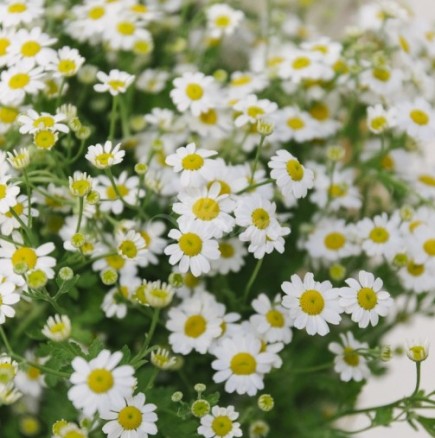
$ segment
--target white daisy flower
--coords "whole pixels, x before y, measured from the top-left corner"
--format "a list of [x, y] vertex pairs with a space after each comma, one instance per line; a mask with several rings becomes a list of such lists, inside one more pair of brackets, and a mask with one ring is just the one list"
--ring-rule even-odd
[[341, 320], [340, 314], [342, 310], [339, 305], [338, 298], [338, 290], [334, 289], [329, 281], [318, 282], [314, 280], [314, 275], [311, 273], [306, 273], [303, 281], [299, 276], [295, 274], [291, 276], [291, 282], [286, 281], [282, 283], [281, 287], [285, 294], [282, 300], [282, 305], [290, 310], [290, 317], [293, 322], [294, 327], [301, 329], [305, 329], [309, 335], [313, 335], [318, 334], [322, 336], [326, 335], [330, 330], [327, 323], [337, 325]]
[[32, 109], [30, 109], [24, 114], [20, 114], [18, 118], [17, 117], [17, 122], [21, 125], [19, 131], [22, 134], [32, 134], [41, 129], [47, 128], [56, 131], [64, 133], [69, 133], [69, 128], [66, 123], [66, 116], [61, 113], [54, 115], [44, 112], [39, 113]]
[[190, 114], [186, 114], [188, 124], [191, 130], [198, 133], [202, 137], [213, 139], [221, 139], [225, 137], [231, 127], [231, 118], [229, 113], [220, 109], [210, 108], [209, 110], [200, 113], [198, 117]]
[[402, 85], [403, 77], [402, 71], [398, 69], [390, 68], [387, 66], [382, 67], [376, 67], [363, 71], [360, 77], [360, 80], [362, 87], [366, 88], [377, 95], [382, 96], [390, 96], [399, 91]]
[[276, 129], [272, 135], [272, 139], [276, 139], [280, 142], [286, 142], [293, 140], [300, 143], [312, 140], [316, 135], [315, 124], [313, 118], [306, 112], [301, 110], [295, 106], [289, 106], [278, 110], [275, 116], [276, 120]]
[[260, 99], [255, 95], [251, 94], [245, 97], [244, 97], [233, 105], [233, 108], [238, 114], [234, 122], [236, 127], [240, 127], [245, 125], [249, 123], [254, 124], [259, 120], [273, 113], [278, 107], [276, 103], [271, 101], [267, 99]]
[[308, 189], [311, 189], [314, 185], [314, 174], [311, 170], [307, 169], [301, 164], [297, 158], [285, 150], [281, 149], [276, 152], [267, 165], [272, 169], [271, 174], [271, 178], [275, 179], [280, 190], [285, 198], [293, 197], [297, 199], [305, 197], [307, 195]]
[[2, 27], [16, 27], [21, 24], [29, 24], [40, 18], [44, 14], [43, 1], [39, 0], [33, 0], [32, 2], [21, 0], [7, 0], [2, 4], [0, 6], [0, 15], [2, 18]]
[[372, 219], [366, 218], [357, 223], [355, 231], [362, 241], [362, 248], [369, 257], [380, 256], [384, 256], [391, 260], [402, 248], [402, 241], [400, 237], [399, 230], [400, 219], [399, 215], [393, 215], [389, 220], [386, 213], [376, 216]]
[[114, 165], [121, 163], [123, 160], [125, 155], [125, 151], [121, 149], [121, 143], [116, 144], [118, 145], [113, 146], [111, 141], [106, 141], [104, 145], [98, 144], [89, 146], [86, 154], [85, 158], [93, 164], [96, 168], [101, 169], [105, 169]]
[[371, 373], [368, 367], [366, 358], [361, 354], [361, 350], [368, 350], [369, 347], [367, 343], [362, 343], [356, 340], [351, 332], [349, 331], [344, 334], [340, 334], [341, 343], [333, 342], [329, 344], [328, 349], [337, 356], [334, 359], [334, 370], [340, 375], [340, 379], [345, 382], [349, 382], [351, 380], [358, 382], [369, 377]]
[[281, 342], [287, 344], [292, 340], [291, 323], [287, 310], [281, 306], [281, 297], [278, 293], [272, 302], [265, 293], [261, 293], [252, 301], [252, 306], [257, 313], [257, 314], [250, 316], [250, 323], [254, 326], [256, 330], [268, 343]]
[[168, 80], [170, 76], [168, 72], [160, 70], [150, 69], [146, 69], [139, 75], [135, 83], [136, 88], [147, 93], [156, 94], [162, 91], [165, 87]]
[[181, 172], [180, 180], [182, 187], [197, 187], [203, 184], [206, 179], [212, 161], [209, 157], [216, 155], [216, 151], [201, 149], [197, 149], [195, 143], [190, 143], [185, 147], [181, 147], [177, 149], [175, 153], [167, 156], [165, 161], [167, 165], [173, 167], [174, 172], [179, 173]]
[[125, 233], [123, 232], [118, 232], [116, 236], [117, 248], [118, 253], [125, 259], [133, 261], [142, 258], [146, 251], [146, 243], [142, 236], [138, 233], [132, 230]]
[[426, 263], [417, 264], [412, 260], [408, 260], [407, 264], [399, 270], [398, 275], [404, 287], [409, 290], [413, 291], [417, 293], [421, 293], [432, 289], [435, 279], [435, 274], [434, 265]]
[[199, 276], [210, 271], [210, 260], [214, 260], [218, 259], [220, 255], [217, 241], [212, 238], [214, 233], [209, 225], [205, 225], [197, 222], [184, 222], [179, 225], [179, 229], [171, 229], [168, 236], [178, 242], [165, 247], [164, 253], [169, 256], [169, 263], [172, 265], [178, 264], [180, 272], [185, 273], [190, 270], [194, 276]]
[[180, 112], [184, 112], [189, 109], [194, 116], [198, 116], [212, 108], [216, 107], [218, 100], [217, 86], [213, 77], [207, 76], [200, 72], [186, 72], [181, 76], [173, 80], [174, 88], [171, 90], [170, 95], [175, 105]]
[[0, 274], [5, 276], [18, 285], [23, 285], [23, 280], [21, 275], [15, 274], [14, 269], [21, 266], [27, 267], [28, 270], [40, 270], [44, 272], [49, 279], [54, 278], [54, 271], [53, 269], [56, 264], [56, 259], [47, 255], [55, 250], [55, 246], [52, 242], [48, 242], [36, 248], [21, 246], [17, 247], [9, 242], [3, 241], [0, 244]]
[[225, 382], [225, 391], [229, 393], [246, 394], [253, 396], [260, 390], [264, 388], [263, 376], [270, 371], [276, 355], [269, 352], [263, 352], [262, 343], [259, 339], [251, 334], [241, 332], [231, 337], [226, 337], [214, 348], [212, 354], [217, 358], [212, 363], [212, 367], [216, 372], [213, 377], [214, 382], [219, 383]]
[[58, 50], [48, 66], [47, 65], [47, 69], [53, 72], [54, 77], [58, 78], [61, 77], [70, 77], [76, 75], [79, 70], [84, 63], [86, 59], [80, 55], [79, 51], [75, 48], [71, 48], [67, 46], [64, 46]]
[[16, 288], [14, 284], [10, 282], [2, 282], [0, 285], [0, 325], [5, 323], [7, 317], [11, 318], [15, 316], [15, 310], [12, 306], [20, 301], [20, 295], [16, 292]]
[[125, 50], [127, 51], [132, 49], [135, 42], [142, 32], [146, 32], [139, 24], [137, 18], [130, 14], [121, 12], [119, 15], [114, 16], [107, 24], [102, 35], [103, 40], [112, 50]]
[[225, 408], [216, 405], [212, 407], [211, 413], [208, 414], [201, 417], [200, 423], [201, 423], [197, 430], [198, 434], [206, 438], [226, 438], [241, 437], [243, 433], [240, 427], [240, 423], [236, 421], [238, 419], [239, 415], [231, 405]]
[[12, 59], [10, 63], [16, 62], [20, 59], [27, 59], [31, 60], [38, 65], [45, 66], [49, 63], [55, 52], [49, 46], [53, 45], [57, 40], [42, 32], [41, 28], [37, 27], [33, 27], [31, 30], [23, 29], [19, 29], [15, 34], [10, 49]]
[[9, 105], [18, 105], [22, 103], [26, 95], [26, 94], [35, 95], [44, 88], [44, 84], [41, 78], [43, 74], [43, 71], [41, 67], [34, 67], [33, 61], [29, 60], [22, 60], [15, 64], [7, 70], [5, 70], [1, 73], [0, 88], [0, 98], [3, 103]]
[[176, 307], [171, 307], [168, 313], [168, 320], [165, 327], [171, 332], [169, 339], [173, 352], [187, 355], [194, 350], [202, 354], [206, 353], [212, 344], [213, 340], [220, 336], [222, 332], [221, 327], [225, 310], [224, 306], [219, 304], [206, 293], [202, 292], [198, 292], [190, 298], [185, 299], [181, 304]]
[[435, 230], [428, 224], [425, 223], [418, 225], [408, 237], [406, 242], [408, 247], [409, 253], [413, 261], [418, 264], [423, 264], [428, 262], [432, 265], [435, 265]]
[[[43, 390], [46, 385], [45, 380], [45, 376], [38, 367], [30, 365], [26, 365], [21, 369], [19, 370], [14, 382], [17, 388], [24, 394], [34, 398], [38, 398], [42, 396]], [[34, 353], [30, 351], [26, 351], [25, 356], [26, 360], [31, 363], [35, 363], [35, 365], [42, 365], [48, 360], [48, 356], [44, 358], [36, 357]]]
[[166, 229], [165, 224], [161, 221], [156, 220], [152, 220], [138, 227], [138, 231], [144, 240], [146, 244], [146, 248], [147, 250], [139, 262], [140, 267], [145, 267], [149, 264], [156, 265], [158, 264], [158, 256], [162, 254], [168, 242], [160, 236], [162, 236]]
[[340, 298], [339, 302], [346, 313], [351, 314], [352, 321], [357, 322], [360, 328], [366, 328], [370, 323], [373, 327], [378, 324], [379, 316], [386, 316], [389, 310], [393, 306], [393, 301], [388, 292], [382, 290], [383, 283], [381, 279], [376, 277], [371, 273], [364, 271], [360, 271], [358, 275], [358, 281], [352, 278], [345, 280], [348, 287], [344, 287], [339, 289]]
[[113, 96], [125, 93], [128, 87], [131, 85], [135, 78], [134, 76], [122, 71], [114, 69], [107, 74], [101, 71], [97, 72], [97, 79], [102, 83], [94, 84], [94, 90], [100, 93], [109, 92]]
[[147, 282], [144, 286], [144, 296], [146, 301], [148, 305], [154, 308], [162, 308], [167, 306], [170, 304], [175, 293], [173, 287], [166, 283], [159, 280], [152, 282]]
[[244, 18], [244, 14], [242, 11], [233, 9], [228, 4], [218, 3], [220, 4], [215, 4], [208, 8], [206, 12], [207, 26], [209, 33], [212, 38], [221, 38], [233, 34], [240, 24], [240, 23]]
[[234, 201], [224, 194], [220, 196], [221, 186], [219, 183], [213, 183], [210, 188], [195, 188], [187, 189], [179, 193], [178, 198], [181, 202], [173, 203], [172, 210], [181, 216], [177, 219], [179, 223], [192, 221], [207, 224], [213, 229], [214, 236], [219, 237], [224, 233], [230, 232], [234, 226], [234, 219], [230, 214], [234, 207]]
[[0, 175], [0, 213], [4, 214], [8, 212], [13, 206], [17, 205], [17, 199], [20, 192], [19, 186], [15, 184], [10, 182], [11, 176], [7, 175]]
[[387, 110], [383, 108], [382, 104], [378, 104], [374, 106], [369, 106], [367, 109], [367, 124], [370, 131], [376, 134], [381, 134], [386, 130], [396, 126], [396, 111], [393, 107]]
[[401, 130], [406, 132], [409, 136], [422, 141], [426, 141], [432, 139], [435, 134], [435, 114], [433, 109], [429, 103], [421, 97], [413, 102], [405, 102], [396, 106], [397, 118], [397, 125]]
[[[266, 233], [265, 240], [261, 242], [252, 241], [248, 247], [248, 251], [253, 254], [255, 258], [261, 259], [266, 255], [264, 254], [269, 254], [276, 250], [277, 251], [282, 254], [285, 249], [285, 242], [284, 237], [290, 233], [290, 228], [280, 226], [274, 228], [271, 232]], [[240, 240], [245, 241], [250, 239], [246, 236], [240, 237]]]
[[157, 405], [145, 402], [146, 398], [144, 393], [139, 393], [134, 396], [126, 398], [117, 403], [112, 404], [109, 409], [101, 414], [102, 419], [108, 421], [102, 428], [103, 432], [110, 438], [147, 438], [151, 435], [157, 434], [157, 429], [156, 424], [158, 418], [155, 412]]
[[104, 297], [101, 307], [107, 318], [111, 318], [115, 317], [119, 319], [123, 319], [127, 314], [128, 307], [124, 300], [129, 298], [129, 294], [130, 292], [128, 287], [124, 285], [122, 279], [119, 287], [116, 287], [109, 290]]
[[42, 330], [42, 334], [52, 341], [59, 342], [67, 340], [70, 336], [71, 332], [71, 321], [67, 315], [63, 315], [55, 314], [54, 316], [50, 316], [47, 321]]
[[212, 271], [225, 275], [231, 272], [239, 272], [242, 267], [245, 263], [244, 257], [246, 256], [247, 252], [246, 248], [240, 240], [236, 238], [230, 238], [219, 242], [219, 247], [220, 255], [219, 259], [211, 261]]
[[10, 49], [12, 44], [12, 40], [15, 33], [16, 32], [9, 30], [4, 29], [0, 30], [0, 48], [1, 46], [0, 55], [0, 67], [6, 66], [8, 64], [11, 57], [11, 53]]
[[136, 384], [136, 379], [134, 376], [134, 368], [129, 365], [117, 366], [122, 358], [122, 353], [118, 352], [112, 353], [107, 350], [102, 350], [97, 357], [88, 362], [81, 357], [75, 357], [72, 362], [73, 372], [70, 377], [70, 381], [72, 385], [68, 392], [68, 398], [73, 404], [75, 408], [83, 411], [84, 415], [92, 417], [97, 411], [100, 415], [115, 405], [121, 405], [124, 401], [124, 399], [130, 397]]

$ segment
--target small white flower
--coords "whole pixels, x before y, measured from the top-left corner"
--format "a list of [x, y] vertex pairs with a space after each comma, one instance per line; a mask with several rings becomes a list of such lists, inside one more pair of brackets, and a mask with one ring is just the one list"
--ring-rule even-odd
[[19, 131], [21, 134], [25, 134], [29, 133], [32, 134], [41, 129], [51, 129], [58, 132], [67, 133], [69, 132], [69, 127], [64, 123], [62, 123], [66, 121], [66, 116], [61, 113], [55, 115], [45, 112], [39, 113], [32, 109], [30, 109], [24, 114], [20, 114], [16, 121], [21, 125]]
[[9, 282], [2, 282], [0, 285], [0, 325], [5, 323], [6, 317], [11, 318], [15, 316], [15, 310], [13, 306], [20, 301], [20, 295], [16, 292], [16, 288], [14, 284]]
[[136, 381], [134, 374], [134, 368], [129, 365], [117, 366], [123, 357], [121, 352], [110, 353], [108, 350], [102, 350], [97, 357], [88, 362], [81, 357], [75, 357], [72, 362], [73, 372], [70, 378], [72, 385], [68, 392], [68, 398], [72, 402], [76, 409], [81, 409], [86, 416], [92, 416], [97, 412], [101, 415], [116, 404], [121, 404], [125, 398], [131, 397]]
[[239, 418], [239, 413], [235, 411], [234, 406], [229, 406], [225, 408], [216, 405], [212, 407], [211, 413], [201, 417], [201, 423], [197, 430], [198, 434], [206, 438], [226, 438], [241, 437], [243, 433], [240, 427], [240, 423], [235, 421]]
[[239, 113], [240, 113], [237, 117], [234, 122], [236, 127], [240, 127], [249, 123], [257, 123], [258, 120], [263, 118], [273, 113], [278, 107], [276, 103], [266, 99], [260, 99], [255, 95], [251, 94], [243, 98], [233, 105], [233, 109]]
[[60, 342], [68, 339], [71, 333], [71, 321], [67, 315], [59, 315], [58, 314], [49, 317], [46, 323], [43, 328], [42, 333], [47, 338], [56, 342]]
[[125, 259], [133, 261], [142, 258], [146, 251], [146, 243], [142, 236], [138, 233], [132, 230], [131, 230], [126, 233], [122, 232], [117, 233], [116, 237], [117, 247], [118, 254]]
[[305, 329], [309, 335], [313, 335], [318, 334], [322, 336], [326, 335], [330, 330], [327, 323], [337, 325], [341, 320], [341, 309], [338, 302], [338, 290], [334, 289], [329, 281], [319, 282], [315, 281], [313, 273], [306, 273], [303, 280], [296, 274], [292, 275], [290, 283], [287, 281], [282, 283], [281, 287], [285, 294], [282, 300], [282, 305], [290, 310], [290, 318], [292, 319], [294, 327], [301, 329]]
[[378, 104], [372, 107], [370, 105], [367, 109], [367, 122], [369, 130], [374, 133], [377, 134], [383, 133], [384, 131], [393, 127], [396, 125], [396, 110], [393, 108], [385, 110], [382, 105]]
[[127, 89], [131, 84], [134, 80], [134, 76], [120, 70], [114, 69], [107, 74], [101, 71], [97, 72], [97, 79], [102, 83], [95, 84], [94, 87], [95, 91], [102, 93], [108, 91], [112, 96], [116, 96], [120, 94], [125, 93]]
[[121, 163], [123, 160], [125, 155], [125, 151], [121, 150], [121, 143], [113, 146], [111, 141], [106, 141], [104, 145], [98, 144], [89, 146], [85, 158], [93, 164], [96, 168], [101, 169], [105, 169], [114, 165]]
[[244, 17], [244, 13], [241, 11], [233, 9], [229, 5], [222, 3], [215, 4], [208, 8], [206, 12], [207, 22], [207, 27], [212, 38], [220, 38], [225, 35], [229, 35], [233, 34]]
[[148, 436], [157, 434], [157, 429], [156, 424], [158, 418], [155, 412], [157, 405], [145, 402], [145, 396], [142, 392], [138, 394], [115, 402], [109, 406], [108, 410], [101, 414], [101, 418], [108, 421], [102, 428], [103, 432], [110, 438], [148, 438]]
[[360, 328], [366, 328], [370, 323], [373, 327], [378, 324], [379, 316], [386, 316], [393, 303], [393, 301], [388, 292], [382, 290], [383, 283], [381, 279], [376, 277], [371, 273], [364, 271], [360, 271], [358, 277], [358, 281], [352, 278], [346, 280], [348, 287], [339, 288], [340, 299], [339, 301], [345, 312], [351, 315], [352, 321], [357, 322]]
[[340, 374], [340, 379], [345, 382], [353, 380], [358, 382], [369, 377], [370, 375], [370, 371], [368, 367], [366, 358], [362, 355], [360, 350], [367, 350], [369, 347], [367, 343], [361, 343], [356, 340], [351, 331], [344, 334], [340, 334], [341, 343], [334, 342], [330, 343], [328, 347], [330, 351], [336, 355], [334, 359], [334, 368], [336, 372]]
[[396, 107], [397, 115], [397, 125], [401, 130], [406, 132], [410, 136], [418, 140], [425, 141], [429, 140], [435, 136], [435, 112], [429, 103], [421, 97], [413, 102], [406, 102], [401, 104]]

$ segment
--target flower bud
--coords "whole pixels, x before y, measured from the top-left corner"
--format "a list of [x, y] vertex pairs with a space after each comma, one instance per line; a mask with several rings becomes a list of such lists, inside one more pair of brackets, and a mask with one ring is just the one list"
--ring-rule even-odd
[[68, 281], [72, 279], [74, 276], [74, 271], [69, 267], [64, 267], [60, 269], [58, 273], [60, 279], [64, 281]]
[[191, 407], [191, 412], [195, 417], [200, 418], [206, 415], [210, 412], [210, 405], [208, 401], [204, 399], [199, 399], [194, 402]]
[[115, 284], [118, 279], [118, 273], [114, 270], [109, 268], [100, 273], [100, 277], [103, 283], [104, 284], [108, 286]]
[[174, 402], [180, 402], [183, 398], [183, 393], [181, 391], [177, 391], [172, 394], [171, 399]]
[[258, 403], [257, 401], [258, 406], [262, 411], [267, 412], [273, 409], [274, 405], [274, 401], [273, 397], [269, 394], [262, 394], [258, 399]]
[[39, 289], [43, 287], [47, 284], [48, 279], [46, 273], [39, 269], [35, 269], [37, 270], [32, 270], [31, 272], [27, 273], [27, 282], [28, 286], [32, 289]]
[[148, 165], [145, 163], [137, 163], [134, 167], [135, 172], [139, 175], [143, 175], [147, 172], [148, 168]]
[[260, 135], [264, 136], [268, 136], [272, 134], [274, 130], [274, 123], [266, 119], [260, 118], [257, 122], [257, 131]]
[[415, 362], [421, 362], [427, 359], [429, 351], [429, 345], [427, 340], [426, 340], [422, 342], [413, 342], [407, 343], [406, 353], [409, 359]]

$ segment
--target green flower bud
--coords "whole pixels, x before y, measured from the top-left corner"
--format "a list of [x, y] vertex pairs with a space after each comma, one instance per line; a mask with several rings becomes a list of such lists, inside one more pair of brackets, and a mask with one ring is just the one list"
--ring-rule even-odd
[[46, 274], [44, 271], [37, 269], [38, 270], [34, 270], [27, 274], [27, 282], [28, 286], [32, 289], [39, 289], [43, 287], [47, 284], [48, 279]]
[[274, 401], [273, 397], [269, 394], [262, 394], [258, 399], [258, 406], [262, 411], [267, 412], [273, 409], [274, 405]]
[[64, 281], [68, 281], [72, 279], [74, 275], [74, 271], [69, 267], [64, 267], [59, 270], [58, 274], [61, 280], [62, 279]]
[[118, 279], [118, 273], [114, 270], [110, 268], [109, 268], [100, 273], [100, 277], [103, 283], [104, 284], [108, 286], [115, 284]]
[[172, 394], [171, 399], [174, 402], [180, 402], [183, 398], [183, 393], [181, 391], [177, 391]]
[[206, 415], [210, 412], [210, 405], [208, 401], [203, 399], [199, 399], [201, 400], [197, 400], [192, 404], [191, 409], [191, 411], [194, 416], [198, 418], [200, 418]]

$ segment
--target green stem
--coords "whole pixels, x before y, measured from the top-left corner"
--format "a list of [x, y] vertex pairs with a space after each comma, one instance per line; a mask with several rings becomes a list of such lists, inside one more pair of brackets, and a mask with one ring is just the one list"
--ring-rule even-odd
[[328, 363], [327, 363], [315, 366], [298, 369], [293, 369], [291, 372], [295, 374], [301, 374], [315, 372], [320, 371], [331, 368], [333, 364], [334, 363], [330, 362]]
[[113, 99], [112, 103], [112, 107], [110, 115], [110, 122], [109, 135], [108, 139], [113, 142], [115, 132], [116, 118], [116, 109], [118, 101], [118, 96], [114, 96]]
[[85, 139], [81, 140], [80, 146], [78, 152], [69, 160], [68, 160], [67, 164], [72, 164], [80, 158], [83, 152], [85, 144]]
[[7, 351], [9, 355], [12, 355], [13, 353], [13, 351], [9, 342], [2, 326], [0, 326], [0, 337], [2, 338], [3, 342], [5, 345]]
[[12, 215], [18, 222], [24, 231], [28, 239], [29, 243], [30, 243], [32, 247], [34, 243], [33, 236], [29, 228], [28, 227], [15, 211], [12, 207], [9, 211]]
[[84, 199], [83, 197], [79, 197], [79, 208], [78, 219], [75, 233], [79, 233], [81, 226], [82, 219], [83, 215], [84, 203]]
[[151, 323], [150, 328], [147, 334], [143, 345], [131, 362], [132, 366], [137, 367], [142, 359], [148, 354], [149, 350], [149, 346], [153, 337], [154, 333], [159, 321], [160, 312], [160, 308], [155, 308], [153, 314]]
[[258, 146], [256, 154], [251, 173], [251, 178], [250, 182], [253, 182], [258, 163], [261, 153], [263, 144], [266, 137], [265, 135], [261, 135], [260, 142]]
[[416, 362], [416, 385], [414, 391], [411, 396], [411, 398], [415, 396], [418, 392], [420, 386], [421, 376], [421, 362], [419, 361]]
[[122, 132], [124, 138], [130, 136], [130, 129], [128, 121], [128, 115], [127, 106], [122, 97], [120, 96], [119, 100], [119, 104], [121, 116]]
[[249, 280], [245, 289], [243, 296], [243, 302], [246, 302], [247, 299], [250, 291], [253, 285], [262, 265], [264, 258], [260, 258], [257, 262]]
[[244, 193], [252, 190], [258, 187], [268, 184], [272, 183], [275, 181], [272, 179], [267, 179], [263, 181], [255, 184], [251, 184], [245, 188], [237, 192], [236, 191], [236, 195], [240, 195]]
[[152, 387], [157, 376], [159, 372], [159, 370], [158, 368], [154, 368], [150, 377], [145, 388], [145, 392]]
[[31, 202], [32, 188], [29, 181], [26, 169], [23, 169], [23, 175], [26, 187], [27, 192], [28, 204], [28, 209], [27, 207], [28, 213], [28, 228], [31, 229], [32, 227], [32, 221], [31, 206]]

